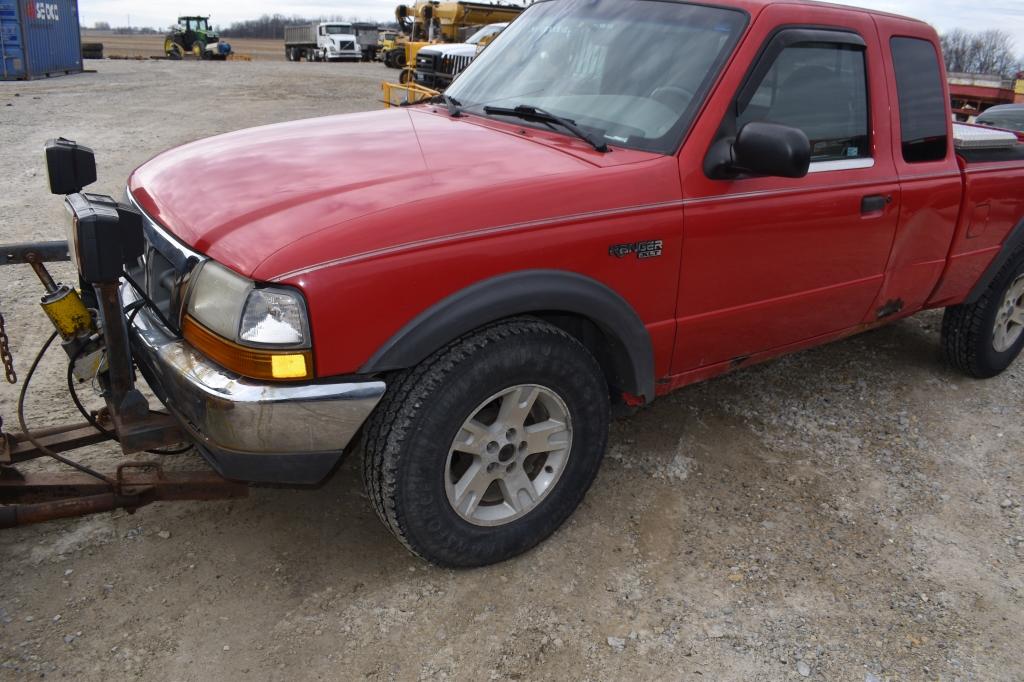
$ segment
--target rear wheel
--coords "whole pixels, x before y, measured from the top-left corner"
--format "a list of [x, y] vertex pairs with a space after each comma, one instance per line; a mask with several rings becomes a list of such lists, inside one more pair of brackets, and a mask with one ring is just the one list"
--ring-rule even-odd
[[559, 329], [538, 320], [524, 318], [496, 324], [459, 339], [415, 367], [397, 376], [368, 424], [363, 472], [365, 486], [380, 518], [409, 550], [436, 564], [454, 567], [480, 566], [508, 559], [529, 549], [555, 531], [575, 510], [593, 481], [606, 447], [609, 405], [607, 385], [596, 361], [578, 341]]
[[1012, 364], [1024, 348], [1024, 250], [1021, 250], [1006, 264], [976, 302], [947, 308], [943, 322], [943, 343], [946, 356], [951, 364], [967, 374], [977, 378], [989, 378], [1000, 374]]

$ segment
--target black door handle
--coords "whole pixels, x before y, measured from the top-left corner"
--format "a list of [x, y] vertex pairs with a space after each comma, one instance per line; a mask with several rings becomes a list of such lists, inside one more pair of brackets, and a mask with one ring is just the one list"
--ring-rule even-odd
[[864, 215], [878, 213], [883, 211], [887, 205], [893, 201], [892, 195], [871, 195], [863, 198], [861, 204], [861, 213]]

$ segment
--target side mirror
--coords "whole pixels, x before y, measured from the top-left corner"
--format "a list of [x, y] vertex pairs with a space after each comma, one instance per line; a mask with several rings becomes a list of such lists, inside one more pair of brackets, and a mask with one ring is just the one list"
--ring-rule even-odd
[[713, 179], [730, 179], [743, 175], [795, 178], [803, 178], [808, 174], [811, 158], [810, 141], [802, 130], [787, 126], [761, 122], [752, 122], [744, 125], [736, 137], [721, 140], [712, 146], [705, 163], [706, 174]]
[[96, 181], [97, 177], [94, 153], [92, 149], [80, 145], [73, 141], [62, 138], [47, 141], [45, 151], [51, 193], [57, 195], [65, 195], [79, 193], [83, 188]]

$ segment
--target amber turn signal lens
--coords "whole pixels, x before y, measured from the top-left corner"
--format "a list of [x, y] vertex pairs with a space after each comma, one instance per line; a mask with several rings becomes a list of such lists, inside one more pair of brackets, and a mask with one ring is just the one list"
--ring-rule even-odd
[[308, 350], [274, 351], [249, 348], [228, 341], [208, 330], [187, 314], [183, 319], [182, 330], [183, 338], [198, 351], [221, 366], [248, 378], [275, 381], [294, 381], [311, 379], [313, 375], [312, 353]]

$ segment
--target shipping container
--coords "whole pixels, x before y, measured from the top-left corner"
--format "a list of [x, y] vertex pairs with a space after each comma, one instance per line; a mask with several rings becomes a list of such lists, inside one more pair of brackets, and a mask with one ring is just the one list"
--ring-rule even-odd
[[82, 60], [78, 0], [0, 0], [0, 80], [33, 79], [82, 72]]

